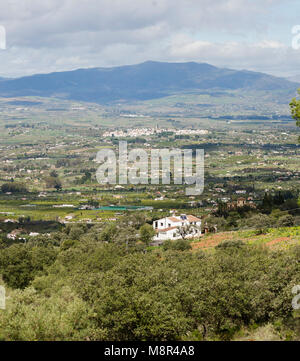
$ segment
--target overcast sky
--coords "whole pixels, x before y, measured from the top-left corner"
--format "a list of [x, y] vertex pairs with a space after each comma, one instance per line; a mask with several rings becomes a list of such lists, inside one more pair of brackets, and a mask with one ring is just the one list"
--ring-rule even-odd
[[0, 24], [6, 28], [7, 38], [7, 50], [0, 50], [0, 76], [8, 76], [12, 77], [40, 73], [68, 70], [85, 67], [103, 67], [138, 63], [149, 60], [180, 62], [188, 61], [205, 62], [218, 66], [259, 71], [281, 76], [300, 74], [300, 50], [292, 49], [292, 28], [300, 23], [300, 0], [294, 0], [0, 0]]

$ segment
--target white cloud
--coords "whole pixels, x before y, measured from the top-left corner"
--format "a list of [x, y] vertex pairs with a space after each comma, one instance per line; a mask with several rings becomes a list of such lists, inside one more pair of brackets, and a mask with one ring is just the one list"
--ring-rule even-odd
[[[0, 51], [0, 76], [17, 76], [39, 72], [47, 72], [93, 66], [108, 66], [137, 63], [145, 60], [180, 61], [190, 60], [197, 61], [204, 61], [218, 65], [261, 70], [278, 73], [295, 71], [300, 54], [292, 50], [269, 30], [275, 26], [274, 20], [278, 15], [277, 6], [296, 4], [296, 0], [220, 0], [216, 1], [206, 0], [65, 0], [1, 0], [0, 24], [5, 25], [7, 32], [7, 51]], [[288, 22], [289, 16], [285, 15], [285, 21]], [[287, 25], [286, 32], [290, 31]], [[291, 23], [290, 28], [295, 24]]]
[[277, 74], [281, 76], [288, 76], [292, 69], [296, 69], [300, 60], [300, 51], [296, 51], [282, 43], [275, 41], [265, 40], [257, 43], [237, 42], [214, 43], [210, 42], [196, 41], [183, 34], [173, 38], [168, 50], [171, 58], [178, 61], [188, 61], [209, 62], [215, 65], [238, 69], [243, 69], [254, 70], [268, 73]]

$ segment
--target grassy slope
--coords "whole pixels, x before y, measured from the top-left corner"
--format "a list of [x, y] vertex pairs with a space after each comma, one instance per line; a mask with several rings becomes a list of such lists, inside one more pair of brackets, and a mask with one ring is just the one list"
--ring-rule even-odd
[[250, 244], [267, 246], [273, 249], [286, 249], [292, 245], [299, 244], [300, 246], [300, 226], [296, 227], [270, 228], [266, 234], [257, 235], [256, 231], [252, 230], [234, 231], [226, 232], [222, 232], [215, 234], [209, 234], [204, 236], [199, 240], [192, 242], [192, 246], [193, 250], [199, 249], [206, 250], [210, 250], [222, 242], [227, 241], [237, 240], [241, 240], [246, 243]]

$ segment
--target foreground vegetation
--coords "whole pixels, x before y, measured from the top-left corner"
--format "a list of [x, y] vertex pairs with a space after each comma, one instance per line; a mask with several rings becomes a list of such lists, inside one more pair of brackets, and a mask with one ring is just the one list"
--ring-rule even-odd
[[[290, 233], [294, 241], [282, 249], [265, 246], [263, 242], [250, 242], [251, 232], [239, 232], [234, 232], [235, 236], [226, 238], [211, 247], [201, 249], [186, 241], [168, 243], [162, 248], [147, 247], [147, 240], [123, 243], [124, 233], [119, 238], [114, 229], [87, 230], [85, 225], [75, 225], [67, 227], [49, 239], [37, 238], [28, 242], [8, 245], [3, 244], [0, 253], [0, 272], [8, 291], [7, 309], [0, 312], [0, 340], [226, 340], [256, 337], [262, 332], [272, 339], [300, 340], [300, 317], [291, 307], [293, 286], [300, 283], [300, 260], [299, 228], [292, 228]], [[131, 235], [140, 224], [130, 224], [122, 227], [131, 227]], [[274, 238], [283, 230], [270, 230], [269, 236], [275, 231]], [[197, 243], [206, 242], [206, 237]]]

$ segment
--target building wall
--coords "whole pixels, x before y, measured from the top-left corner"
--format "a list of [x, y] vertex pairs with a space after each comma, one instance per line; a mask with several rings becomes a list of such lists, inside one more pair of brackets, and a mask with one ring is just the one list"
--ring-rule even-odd
[[[154, 229], [159, 231], [153, 238], [154, 241], [176, 240], [183, 238], [179, 234], [178, 236], [176, 229], [173, 229], [164, 231], [165, 229], [173, 227], [180, 228], [178, 227], [186, 226], [192, 224], [201, 229], [201, 221], [196, 221], [191, 222], [186, 219], [180, 219], [180, 222], [176, 222], [169, 218], [169, 217], [165, 217], [167, 218], [160, 219], [154, 222], [153, 223], [153, 227]], [[200, 236], [201, 234], [201, 230], [200, 233], [195, 233], [195, 230], [194, 232], [187, 236], [185, 237], [188, 238], [192, 238], [196, 236]]]

